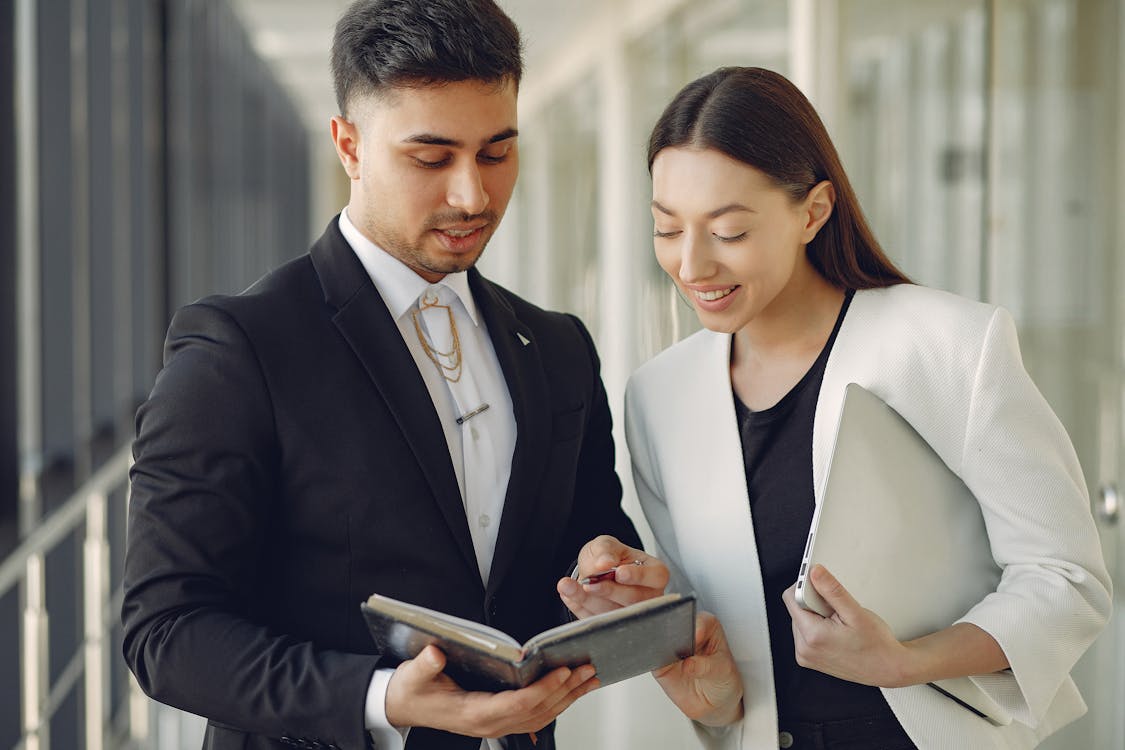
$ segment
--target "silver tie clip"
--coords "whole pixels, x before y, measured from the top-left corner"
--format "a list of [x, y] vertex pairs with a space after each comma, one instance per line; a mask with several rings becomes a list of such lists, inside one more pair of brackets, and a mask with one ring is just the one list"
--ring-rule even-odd
[[488, 403], [483, 403], [483, 404], [456, 419], [456, 424], [461, 425], [465, 423], [465, 422], [473, 417], [479, 415], [491, 407]]

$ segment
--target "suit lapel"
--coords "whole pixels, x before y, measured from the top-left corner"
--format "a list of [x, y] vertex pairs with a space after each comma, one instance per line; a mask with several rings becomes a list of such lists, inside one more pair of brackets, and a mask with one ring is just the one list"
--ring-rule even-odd
[[340, 232], [334, 219], [325, 233], [312, 248], [311, 257], [324, 289], [326, 302], [337, 310], [333, 321], [358, 358], [385, 401], [403, 435], [410, 446], [467, 563], [476, 571], [477, 566], [462, 500], [441, 425], [424, 382], [394, 320], [359, 260]]
[[509, 303], [474, 269], [469, 272], [470, 286], [487, 328], [511, 396], [517, 433], [509, 481], [488, 583], [488, 591], [495, 591], [525, 538], [526, 528], [539, 498], [539, 485], [550, 449], [551, 416], [547, 383], [539, 351], [539, 343], [529, 328], [517, 318]]

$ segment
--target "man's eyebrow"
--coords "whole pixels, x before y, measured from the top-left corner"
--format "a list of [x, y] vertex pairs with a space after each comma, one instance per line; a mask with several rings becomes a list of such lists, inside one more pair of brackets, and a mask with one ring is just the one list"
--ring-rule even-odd
[[651, 206], [661, 212], [667, 215], [671, 216], [675, 216], [674, 212], [665, 207], [655, 200], [651, 201]]
[[[427, 145], [444, 146], [455, 148], [463, 148], [465, 144], [462, 141], [430, 133], [418, 133], [403, 139], [402, 143], [415, 143]], [[518, 131], [514, 128], [509, 128], [498, 133], [487, 139], [486, 143], [490, 144], [499, 142], [513, 138], [518, 136]]]
[[429, 133], [414, 134], [402, 140], [403, 143], [415, 143], [428, 145], [460, 147], [464, 144], [457, 140]]
[[514, 138], [518, 136], [518, 130], [514, 128], [508, 128], [493, 136], [488, 141], [488, 143], [495, 143]]

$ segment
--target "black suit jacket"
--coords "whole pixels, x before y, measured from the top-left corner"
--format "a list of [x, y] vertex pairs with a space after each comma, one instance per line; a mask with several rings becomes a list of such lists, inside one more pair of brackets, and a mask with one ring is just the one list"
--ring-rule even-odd
[[[470, 284], [511, 392], [517, 427], [515, 453], [488, 586], [482, 586], [449, 450], [423, 379], [383, 301], [334, 221], [308, 254], [280, 267], [239, 296], [207, 298], [178, 311], [166, 340], [165, 365], [137, 419], [123, 606], [124, 654], [144, 690], [155, 699], [209, 718], [206, 748], [365, 747], [364, 700], [373, 670], [395, 665], [375, 652], [358, 605], [376, 591], [498, 627], [521, 641], [560, 622], [564, 614], [554, 587], [588, 539], [605, 532], [639, 546], [634, 528], [621, 509], [609, 410], [592, 341], [576, 317], [541, 310], [470, 271]], [[408, 749], [475, 748], [480, 740], [419, 729], [411, 732]], [[554, 746], [548, 730], [536, 750]], [[512, 747], [523, 747], [526, 735], [510, 738]]]

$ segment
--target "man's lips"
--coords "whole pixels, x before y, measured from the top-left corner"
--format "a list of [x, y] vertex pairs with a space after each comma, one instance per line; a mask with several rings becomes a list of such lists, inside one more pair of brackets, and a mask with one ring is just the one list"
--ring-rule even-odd
[[465, 238], [485, 228], [487, 223], [471, 226], [457, 226], [437, 228], [434, 230], [455, 238]]

